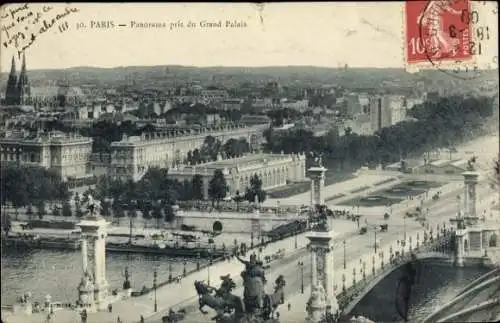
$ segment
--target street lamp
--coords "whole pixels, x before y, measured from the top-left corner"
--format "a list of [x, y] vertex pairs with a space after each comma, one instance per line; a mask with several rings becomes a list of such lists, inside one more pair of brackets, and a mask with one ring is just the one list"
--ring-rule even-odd
[[155, 269], [154, 274], [153, 280], [154, 298], [154, 312], [157, 312], [158, 308], [157, 310], [157, 272]]
[[207, 284], [210, 285], [210, 269], [213, 263], [212, 256], [210, 253], [209, 258], [209, 266], [207, 266]]
[[298, 236], [298, 231], [296, 231], [294, 236], [295, 240], [295, 249], [299, 248], [298, 247], [298, 240], [297, 242]]
[[407, 215], [405, 213], [404, 218], [404, 241], [406, 241], [406, 219]]
[[299, 260], [298, 265], [300, 267], [301, 279], [301, 294], [304, 294], [304, 271], [302, 270], [304, 270], [303, 266], [304, 268], [304, 264], [301, 260], [300, 262]]
[[173, 270], [172, 265], [170, 262], [168, 269], [169, 267], [169, 274], [168, 279], [170, 284], [172, 281], [172, 272]]
[[344, 240], [343, 243], [343, 268], [346, 269], [346, 240]]
[[376, 254], [377, 250], [377, 230], [375, 226], [374, 228], [374, 251]]

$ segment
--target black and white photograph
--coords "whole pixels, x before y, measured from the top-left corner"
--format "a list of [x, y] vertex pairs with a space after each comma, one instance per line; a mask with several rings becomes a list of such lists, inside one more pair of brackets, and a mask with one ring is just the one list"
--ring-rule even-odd
[[446, 0], [436, 1], [213, 3], [42, 3], [11, 3], [0, 6], [0, 115], [1, 323], [199, 323], [500, 322], [500, 195], [498, 29], [498, 3], [493, 1]]

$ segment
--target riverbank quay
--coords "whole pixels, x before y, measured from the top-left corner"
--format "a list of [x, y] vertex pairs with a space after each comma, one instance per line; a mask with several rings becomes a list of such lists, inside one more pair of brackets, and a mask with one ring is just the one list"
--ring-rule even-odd
[[[203, 280], [215, 287], [219, 287], [220, 281], [220, 276], [228, 274], [234, 277], [237, 284], [241, 284], [240, 274], [244, 266], [237, 260], [232, 257], [188, 274], [184, 277], [169, 284], [158, 284], [156, 295], [158, 303], [158, 315], [165, 312], [170, 308], [178, 310], [196, 303], [197, 297], [193, 284], [195, 280]], [[146, 318], [155, 315], [154, 308], [154, 290], [149, 288], [149, 293], [136, 297], [119, 300], [113, 303], [113, 313], [105, 312], [89, 313], [87, 323], [116, 323], [118, 314], [123, 322], [138, 322], [141, 314]], [[266, 246], [255, 251], [259, 258], [263, 259], [280, 251], [284, 253], [284, 257], [268, 263], [271, 272], [278, 271], [292, 263], [297, 262], [297, 257], [301, 257], [307, 254], [306, 247], [309, 241], [306, 237], [306, 232], [297, 236], [267, 244]], [[48, 313], [35, 313], [30, 316], [18, 314], [14, 315], [6, 312], [2, 314], [4, 321], [14, 323], [19, 322], [28, 323], [43, 322]], [[353, 236], [358, 236], [356, 227], [351, 221], [339, 220], [335, 222], [335, 226], [339, 232], [338, 239], [346, 239]], [[62, 309], [55, 312], [52, 323], [58, 323], [81, 322], [78, 312], [67, 309]], [[167, 277], [158, 277], [159, 282]]]

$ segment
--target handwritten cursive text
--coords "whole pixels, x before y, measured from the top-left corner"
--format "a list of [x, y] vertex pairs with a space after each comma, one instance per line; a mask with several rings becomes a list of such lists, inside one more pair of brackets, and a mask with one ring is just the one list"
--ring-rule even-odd
[[3, 23], [0, 29], [0, 33], [4, 34], [2, 45], [6, 48], [11, 47], [15, 48], [19, 56], [34, 43], [38, 39], [51, 30], [59, 31], [61, 33], [69, 30], [69, 25], [66, 20], [69, 15], [79, 12], [79, 9], [67, 6], [60, 9], [48, 5], [38, 6], [36, 9], [32, 7], [27, 3], [17, 7], [9, 7], [6, 13], [2, 14]]

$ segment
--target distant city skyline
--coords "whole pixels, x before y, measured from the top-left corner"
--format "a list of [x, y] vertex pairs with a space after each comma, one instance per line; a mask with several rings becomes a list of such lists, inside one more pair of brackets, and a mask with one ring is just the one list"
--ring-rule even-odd
[[[58, 21], [47, 32], [41, 33], [28, 24], [27, 35], [35, 30], [36, 38], [26, 50], [27, 66], [29, 70], [46, 69], [61, 69], [75, 67], [94, 67], [107, 68], [133, 66], [163, 66], [176, 65], [200, 67], [226, 66], [231, 67], [299, 66], [340, 67], [404, 68], [403, 2], [385, 3], [361, 2], [357, 3], [280, 3], [260, 5], [254, 4], [88, 4], [52, 4], [53, 8], [48, 14], [43, 14], [39, 20], [54, 18], [56, 14], [66, 13], [65, 8], [78, 9]], [[17, 23], [8, 29], [9, 23], [13, 21], [11, 11], [24, 6], [17, 4], [3, 7], [2, 16], [9, 16], [2, 20], [2, 43], [26, 25]], [[17, 49], [11, 44], [6, 48], [1, 44], [1, 72], [10, 71], [12, 55], [16, 56], [16, 68], [21, 67]], [[200, 22], [219, 22], [246, 25], [246, 27], [218, 28], [200, 28]], [[132, 21], [137, 26], [143, 23], [166, 23], [167, 28], [130, 28]], [[494, 40], [482, 45], [485, 51], [498, 53], [496, 30]], [[16, 18], [23, 12], [43, 12], [43, 5], [29, 4], [29, 8], [15, 13]], [[90, 28], [90, 24], [102, 26], [111, 21], [115, 24], [113, 29]], [[185, 27], [170, 31], [170, 22], [183, 22]], [[197, 26], [189, 29], [186, 25], [190, 19]], [[85, 23], [85, 29], [75, 27]], [[497, 26], [496, 21], [490, 27]]]

